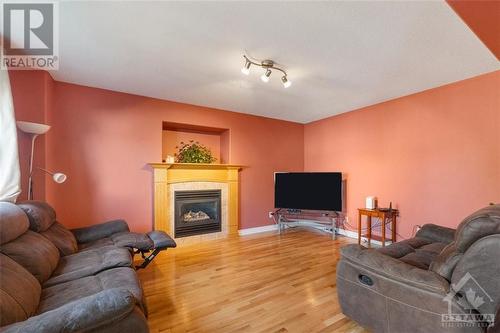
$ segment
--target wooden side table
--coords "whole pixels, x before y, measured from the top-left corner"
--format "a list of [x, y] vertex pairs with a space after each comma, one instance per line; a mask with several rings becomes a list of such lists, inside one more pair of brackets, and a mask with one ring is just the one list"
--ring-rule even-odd
[[[396, 219], [398, 215], [398, 210], [395, 209], [389, 210], [371, 209], [361, 208], [357, 210], [359, 211], [358, 220], [358, 244], [361, 244], [361, 238], [366, 237], [368, 241], [369, 247], [371, 244], [371, 239], [375, 239], [381, 241], [383, 247], [385, 246], [386, 238], [386, 232], [385, 227], [387, 218], [391, 220], [391, 241], [394, 243], [396, 240]], [[372, 217], [376, 218], [380, 218], [382, 222], [382, 233], [381, 237], [373, 236], [371, 228], [372, 228]], [[367, 220], [367, 228], [366, 234], [362, 235], [362, 216], [366, 216]]]

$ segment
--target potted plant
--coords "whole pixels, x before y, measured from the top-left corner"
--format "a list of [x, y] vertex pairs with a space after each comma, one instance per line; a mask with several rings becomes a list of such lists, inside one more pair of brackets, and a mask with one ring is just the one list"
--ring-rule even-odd
[[176, 149], [178, 149], [177, 153], [175, 153], [175, 157], [176, 163], [212, 163], [217, 160], [212, 154], [209, 148], [208, 148], [199, 142], [198, 141], [190, 140], [188, 144], [182, 141], [180, 142], [180, 146], [176, 146]]

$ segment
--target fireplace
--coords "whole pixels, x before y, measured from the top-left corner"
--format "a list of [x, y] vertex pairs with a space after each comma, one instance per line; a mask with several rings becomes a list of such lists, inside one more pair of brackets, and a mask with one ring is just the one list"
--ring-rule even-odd
[[[218, 239], [238, 235], [239, 187], [239, 171], [243, 168], [238, 165], [208, 164], [159, 163], [150, 163], [154, 173], [153, 183], [154, 193], [154, 229], [165, 231], [174, 237], [178, 245], [189, 244], [196, 244], [202, 241]], [[178, 238], [175, 234], [176, 215], [180, 217], [176, 210], [175, 193], [183, 191], [206, 191], [220, 190], [220, 229], [214, 232]]]
[[175, 224], [174, 237], [177, 238], [210, 233], [221, 232], [221, 190], [196, 190], [194, 191], [175, 191]]

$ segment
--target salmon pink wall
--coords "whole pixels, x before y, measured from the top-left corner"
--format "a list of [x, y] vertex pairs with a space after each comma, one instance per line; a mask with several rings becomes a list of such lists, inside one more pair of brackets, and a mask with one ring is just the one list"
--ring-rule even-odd
[[355, 226], [357, 207], [364, 207], [365, 196], [376, 195], [381, 206], [388, 206], [390, 201], [401, 211], [398, 233], [405, 237], [410, 237], [414, 224], [433, 223], [454, 227], [467, 215], [490, 202], [500, 202], [500, 71], [441, 87], [307, 124], [304, 131], [305, 153], [304, 163], [306, 171], [343, 171], [347, 178], [347, 209], [351, 224]]
[[[43, 71], [21, 71], [9, 71], [9, 76], [11, 84], [16, 120], [42, 123], [46, 123], [46, 115], [52, 104], [52, 88], [53, 80], [47, 72]], [[18, 135], [21, 175], [21, 184], [22, 192], [18, 200], [27, 200], [29, 169], [29, 161], [31, 146], [31, 136], [18, 130]], [[45, 146], [46, 138], [44, 134], [36, 138], [34, 157], [34, 167], [38, 167], [45, 168]], [[41, 200], [45, 200], [45, 183], [47, 179], [46, 175], [39, 170], [34, 172], [33, 179], [34, 187], [34, 199]]]
[[74, 227], [92, 224], [109, 219], [126, 218], [134, 230], [141, 231], [151, 230], [152, 224], [152, 171], [146, 163], [162, 161], [162, 125], [164, 121], [227, 129], [230, 137], [223, 149], [229, 148], [229, 162], [248, 166], [241, 172], [240, 195], [240, 228], [248, 228], [270, 224], [267, 212], [273, 209], [273, 173], [278, 170], [303, 171], [303, 125], [289, 122], [143, 97], [59, 82], [54, 82], [54, 107], [48, 114], [48, 122], [53, 126], [47, 136], [47, 167], [65, 172], [69, 179], [62, 185], [47, 183], [46, 200], [55, 207], [60, 221], [70, 227]]
[[[65, 184], [57, 185], [41, 173], [35, 175], [35, 198], [45, 199], [57, 208], [59, 220], [72, 228], [115, 218], [127, 218], [133, 230], [144, 231], [152, 228], [152, 175], [147, 163], [160, 161], [162, 154], [162, 122], [173, 122], [228, 129], [222, 133], [221, 153], [227, 162], [248, 165], [241, 173], [240, 229], [270, 224], [266, 213], [273, 208], [273, 172], [278, 171], [343, 171], [347, 178], [347, 208], [351, 223], [355, 221], [357, 207], [363, 207], [365, 195], [377, 195], [382, 206], [391, 202], [402, 211], [398, 231], [405, 237], [409, 236], [415, 224], [434, 223], [455, 227], [464, 216], [491, 201], [500, 202], [500, 71], [304, 125], [143, 97], [53, 81], [46, 72], [16, 71], [10, 74], [17, 120], [44, 122], [52, 126], [51, 130], [37, 142], [35, 164], [67, 173], [69, 178]], [[27, 160], [29, 153], [29, 139], [19, 132], [21, 166], [23, 170], [23, 191], [27, 189]]]

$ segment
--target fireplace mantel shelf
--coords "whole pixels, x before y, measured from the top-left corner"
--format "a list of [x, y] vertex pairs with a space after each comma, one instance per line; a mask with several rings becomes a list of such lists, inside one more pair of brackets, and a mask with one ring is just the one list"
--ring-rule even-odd
[[245, 166], [233, 164], [221, 164], [213, 163], [209, 164], [205, 163], [148, 163], [152, 168], [175, 169], [204, 169], [208, 170], [213, 169], [211, 170], [232, 169], [241, 169], [245, 168]]

